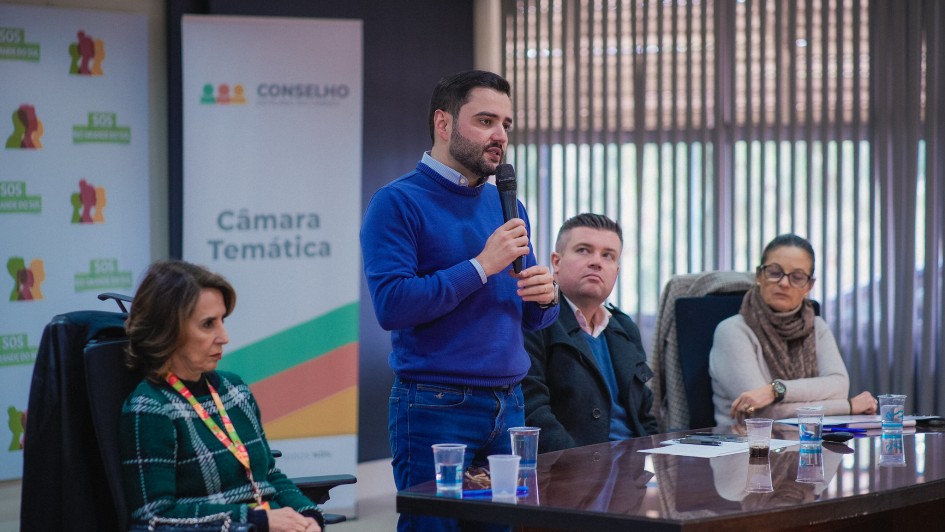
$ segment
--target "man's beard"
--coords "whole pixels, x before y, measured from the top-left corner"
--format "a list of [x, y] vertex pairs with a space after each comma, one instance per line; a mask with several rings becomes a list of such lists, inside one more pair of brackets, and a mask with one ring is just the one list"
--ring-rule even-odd
[[485, 155], [485, 151], [491, 147], [498, 147], [501, 151], [501, 144], [490, 142], [482, 145], [478, 145], [466, 137], [459, 133], [458, 129], [454, 129], [451, 134], [449, 153], [452, 158], [461, 165], [469, 170], [479, 177], [484, 178], [494, 174], [497, 165], [486, 160]]

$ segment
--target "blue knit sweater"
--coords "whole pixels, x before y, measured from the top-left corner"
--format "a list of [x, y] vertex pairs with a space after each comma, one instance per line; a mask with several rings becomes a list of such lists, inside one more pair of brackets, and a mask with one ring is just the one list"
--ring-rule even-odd
[[[518, 383], [525, 375], [531, 363], [524, 349], [522, 327], [528, 330], [541, 329], [553, 323], [559, 314], [557, 306], [542, 311], [536, 303], [524, 303], [516, 293], [516, 279], [509, 275], [510, 268], [489, 277], [484, 285], [470, 260], [482, 251], [489, 236], [504, 223], [497, 187], [488, 184], [473, 188], [454, 184], [420, 162], [415, 170], [393, 181], [376, 192], [367, 209], [360, 234], [365, 274], [378, 321], [383, 328], [392, 331], [392, 351], [388, 360], [395, 373], [402, 378], [424, 382], [488, 387]], [[537, 263], [533, 253], [524, 258], [525, 269]], [[530, 231], [524, 207], [519, 203], [519, 214]]]

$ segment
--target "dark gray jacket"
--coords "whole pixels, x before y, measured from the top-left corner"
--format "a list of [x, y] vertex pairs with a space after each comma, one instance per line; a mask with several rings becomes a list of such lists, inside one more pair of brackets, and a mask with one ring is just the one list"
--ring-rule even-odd
[[[525, 401], [526, 425], [542, 428], [539, 437], [539, 453], [608, 441], [610, 429], [610, 397], [606, 384], [569, 304], [562, 300], [558, 321], [545, 329], [526, 333], [525, 346], [531, 359], [531, 367], [522, 384]], [[612, 316], [603, 334], [607, 341], [620, 391], [619, 400], [626, 409], [630, 427], [635, 436], [657, 433], [657, 420], [650, 412], [654, 395], [645, 383], [654, 375], [648, 366], [638, 327], [631, 318], [615, 307], [607, 306]]]

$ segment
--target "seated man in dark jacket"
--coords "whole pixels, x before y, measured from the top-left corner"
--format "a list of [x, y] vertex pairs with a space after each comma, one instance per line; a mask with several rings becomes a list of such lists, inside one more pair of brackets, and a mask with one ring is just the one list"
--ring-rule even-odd
[[556, 281], [563, 299], [557, 321], [548, 328], [526, 334], [525, 344], [531, 358], [531, 368], [523, 383], [526, 425], [540, 427], [539, 453], [656, 433], [658, 424], [651, 414], [652, 393], [645, 383], [654, 375], [647, 364], [638, 328], [631, 318], [612, 305], [604, 305], [614, 286], [618, 274], [622, 245], [622, 232], [619, 224], [602, 215], [584, 213], [567, 220], [560, 229], [551, 261]]

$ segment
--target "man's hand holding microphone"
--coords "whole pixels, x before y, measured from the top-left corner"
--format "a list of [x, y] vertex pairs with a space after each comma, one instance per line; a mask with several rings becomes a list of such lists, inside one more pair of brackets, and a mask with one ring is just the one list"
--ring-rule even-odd
[[523, 257], [529, 254], [529, 241], [525, 223], [518, 215], [518, 203], [516, 197], [516, 181], [514, 169], [511, 164], [499, 164], [496, 169], [496, 183], [499, 191], [505, 223], [497, 229], [488, 239], [483, 250], [476, 258], [488, 277], [504, 270], [512, 263], [513, 267], [510, 274], [519, 279], [517, 293], [525, 302], [534, 302], [544, 305], [550, 305], [557, 302], [557, 294], [552, 273], [546, 266], [539, 265], [523, 268]]

